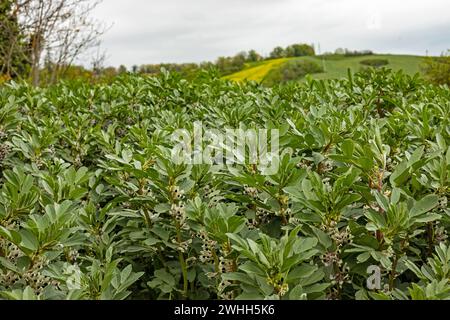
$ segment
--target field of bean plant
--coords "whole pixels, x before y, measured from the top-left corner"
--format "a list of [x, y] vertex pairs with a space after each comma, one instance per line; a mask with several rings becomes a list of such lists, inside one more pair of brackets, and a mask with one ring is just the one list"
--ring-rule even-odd
[[[156, 76], [122, 75], [109, 84], [91, 84], [73, 81], [40, 88], [12, 82], [0, 88], [0, 299], [277, 299], [307, 300], [312, 299], [450, 299], [450, 246], [447, 236], [450, 225], [448, 201], [450, 186], [450, 91], [448, 87], [428, 84], [418, 77], [382, 69], [368, 69], [337, 80], [307, 80], [268, 88], [255, 82], [232, 83], [206, 72], [189, 81], [165, 71]], [[172, 133], [181, 128], [191, 132], [197, 120], [206, 128], [278, 129], [279, 135], [279, 166], [275, 173], [265, 174], [257, 163], [232, 165], [175, 163], [170, 159], [173, 146]]]

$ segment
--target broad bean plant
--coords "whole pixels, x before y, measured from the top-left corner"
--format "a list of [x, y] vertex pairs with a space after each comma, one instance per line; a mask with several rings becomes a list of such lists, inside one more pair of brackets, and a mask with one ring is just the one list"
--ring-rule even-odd
[[[153, 77], [123, 75], [109, 84], [90, 85], [75, 80], [40, 89], [20, 83], [5, 84], [0, 90], [0, 299], [446, 299], [450, 298], [450, 249], [447, 233], [450, 227], [448, 200], [450, 189], [450, 89], [427, 84], [418, 78], [382, 69], [350, 74], [345, 79], [322, 81], [312, 79], [268, 88], [253, 82], [239, 84], [225, 81], [205, 72], [189, 82], [174, 73], [163, 72]], [[238, 163], [228, 166], [211, 163], [175, 163], [171, 157], [174, 144], [173, 133], [180, 128], [193, 133], [195, 121], [210, 129], [277, 129], [279, 133], [279, 162], [277, 171], [267, 175], [257, 163]]]

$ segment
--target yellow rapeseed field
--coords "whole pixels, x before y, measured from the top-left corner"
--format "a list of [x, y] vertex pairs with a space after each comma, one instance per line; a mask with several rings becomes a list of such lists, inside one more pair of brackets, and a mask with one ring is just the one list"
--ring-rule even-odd
[[248, 68], [225, 77], [223, 78], [225, 79], [237, 81], [251, 80], [258, 81], [258, 82], [262, 81], [267, 74], [272, 68], [277, 67], [284, 63], [293, 58], [281, 58], [277, 59], [269, 60], [261, 63], [256, 66]]

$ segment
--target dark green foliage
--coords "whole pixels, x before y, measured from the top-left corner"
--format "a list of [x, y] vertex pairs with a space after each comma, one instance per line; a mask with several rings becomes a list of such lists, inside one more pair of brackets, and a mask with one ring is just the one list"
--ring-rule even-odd
[[246, 61], [247, 61], [247, 58], [246, 53], [242, 52], [232, 57], [220, 57], [216, 60], [215, 65], [221, 73], [222, 75], [226, 75], [239, 71], [243, 69]]
[[[159, 74], [162, 68], [170, 72], [174, 72], [178, 73], [184, 77], [189, 79], [195, 76], [200, 70], [212, 68], [215, 66], [211, 63], [204, 63], [200, 64], [192, 63], [185, 63], [181, 64], [175, 63], [164, 63], [160, 64], [153, 64], [141, 65], [139, 68], [139, 73], [154, 75]], [[242, 66], [238, 67], [241, 68]]]
[[353, 50], [354, 51], [346, 49], [345, 48], [344, 55], [348, 57], [359, 56], [373, 55], [374, 53], [370, 50], [361, 50], [363, 51]]
[[193, 63], [184, 63], [180, 64], [174, 63], [152, 64], [142, 65], [138, 68], [140, 73], [158, 75], [162, 67], [171, 72], [176, 72], [186, 78], [191, 79], [203, 70], [217, 69], [223, 77], [224, 76], [242, 70], [248, 62], [257, 62], [263, 59], [255, 50], [251, 50], [248, 52], [242, 52], [230, 57], [219, 57], [214, 63], [210, 62], [204, 62], [199, 64]]
[[277, 46], [272, 50], [269, 57], [273, 59], [286, 57], [286, 53], [283, 47]]
[[9, 78], [15, 78], [27, 74], [29, 69], [29, 63], [26, 56], [27, 52], [26, 48], [27, 44], [24, 42], [23, 37], [20, 33], [18, 20], [12, 11], [12, 7], [13, 1], [9, 0], [3, 0], [0, 4], [0, 82], [2, 74]]
[[250, 50], [247, 55], [247, 61], [250, 62], [255, 62], [259, 61], [263, 59], [261, 55], [254, 50]]
[[294, 44], [284, 48], [283, 48], [279, 46], [274, 48], [270, 54], [270, 58], [276, 59], [274, 58], [292, 57], [309, 56], [313, 56], [315, 55], [315, 51], [313, 46], [306, 44]]
[[315, 51], [313, 47], [313, 46], [306, 44], [296, 44], [288, 46], [285, 50], [286, 52], [286, 57], [292, 57], [309, 56], [313, 56], [315, 55]]
[[359, 61], [361, 62], [359, 63], [365, 66], [374, 67], [376, 67], [374, 68], [385, 66], [389, 64], [389, 61], [386, 59], [367, 59]]
[[422, 69], [425, 75], [432, 83], [437, 84], [445, 84], [450, 85], [450, 49], [447, 54], [440, 57], [429, 57], [425, 59], [422, 65]]
[[276, 69], [271, 70], [268, 74], [263, 81], [263, 84], [270, 86], [277, 84], [286, 82], [299, 80], [306, 76], [307, 74], [311, 74], [323, 72], [323, 68], [317, 63], [313, 61], [305, 60], [293, 60], [285, 63], [280, 67]]

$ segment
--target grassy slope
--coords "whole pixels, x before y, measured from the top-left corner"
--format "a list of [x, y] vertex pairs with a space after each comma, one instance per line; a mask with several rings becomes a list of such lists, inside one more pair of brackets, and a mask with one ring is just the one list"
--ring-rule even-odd
[[402, 69], [407, 74], [412, 75], [420, 71], [419, 65], [424, 57], [407, 55], [393, 55], [383, 54], [381, 55], [354, 57], [345, 57], [334, 59], [328, 59], [322, 60], [320, 56], [312, 57], [287, 58], [268, 60], [254, 64], [248, 66], [246, 69], [224, 77], [226, 79], [237, 81], [252, 80], [261, 81], [270, 70], [279, 66], [289, 60], [294, 59], [305, 59], [312, 60], [320, 64], [324, 64], [325, 73], [311, 75], [317, 79], [325, 79], [346, 77], [348, 68], [355, 72], [360, 70], [362, 66], [360, 63], [361, 60], [374, 58], [387, 59], [389, 63], [388, 67], [394, 70]]

